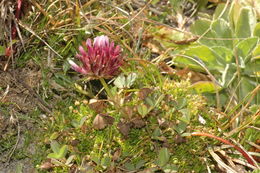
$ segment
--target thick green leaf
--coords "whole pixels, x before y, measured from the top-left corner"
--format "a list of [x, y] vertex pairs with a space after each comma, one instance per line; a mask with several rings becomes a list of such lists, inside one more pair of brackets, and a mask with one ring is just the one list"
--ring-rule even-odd
[[111, 163], [111, 161], [110, 157], [107, 156], [107, 157], [102, 158], [101, 161], [101, 165], [106, 168], [107, 167], [109, 167]]
[[52, 140], [50, 146], [51, 144], [51, 148], [54, 153], [59, 153], [60, 148], [60, 144], [55, 140]]
[[197, 35], [201, 35], [205, 33], [207, 31], [211, 24], [211, 21], [206, 19], [198, 19], [200, 20], [196, 20], [192, 26], [191, 24], [191, 29], [190, 27], [191, 32]]
[[186, 129], [188, 125], [186, 122], [182, 121], [180, 121], [177, 126], [173, 126], [173, 127], [176, 131], [178, 134], [183, 134], [181, 133], [185, 132]]
[[211, 29], [216, 32], [216, 45], [219, 46], [224, 46], [231, 49], [233, 48], [233, 41], [226, 38], [231, 38], [233, 37], [231, 29], [229, 23], [223, 19], [218, 19], [212, 23]]
[[125, 76], [122, 74], [120, 75], [115, 79], [114, 84], [117, 88], [124, 88], [125, 86]]
[[198, 93], [215, 93], [216, 91], [220, 91], [221, 89], [221, 87], [217, 85], [210, 81], [201, 81], [194, 83], [191, 87], [195, 89]]
[[127, 76], [126, 81], [126, 87], [129, 88], [133, 85], [135, 80], [136, 80], [137, 76], [137, 74], [135, 73], [131, 73]]
[[177, 99], [177, 104], [175, 106], [177, 110], [179, 110], [185, 107], [186, 105], [187, 107], [187, 100], [184, 96], [184, 98], [181, 98]]
[[93, 160], [98, 166], [100, 164], [100, 160], [99, 156], [95, 155], [92, 155], [91, 158], [92, 162]]
[[79, 127], [81, 127], [83, 125], [87, 118], [87, 116], [83, 116], [85, 117], [82, 117], [79, 123]]
[[174, 10], [176, 11], [180, 10], [177, 8], [181, 5], [182, 1], [183, 0], [169, 0], [170, 3]]
[[64, 158], [66, 156], [68, 148], [67, 145], [64, 145], [60, 148], [59, 155], [58, 154], [59, 158]]
[[230, 81], [234, 76], [235, 72], [237, 71], [237, 67], [233, 64], [226, 64], [225, 69], [222, 73], [221, 84], [223, 87], [223, 88], [227, 87], [227, 86], [230, 82]]
[[0, 46], [0, 56], [6, 55], [5, 54], [5, 50], [6, 48], [2, 46]]
[[209, 47], [211, 47], [215, 46], [219, 44], [219, 41], [223, 41], [221, 40], [215, 39], [218, 38], [217, 34], [215, 30], [209, 29], [201, 39], [199, 39], [199, 41], [200, 43]]
[[138, 106], [137, 109], [139, 114], [143, 117], [145, 117], [147, 115], [149, 111], [146, 105], [142, 104]]
[[128, 162], [124, 164], [124, 167], [129, 171], [134, 171], [135, 169], [135, 168], [134, 164], [133, 164], [129, 162]]
[[254, 29], [254, 36], [259, 37], [260, 37], [260, 23], [257, 23]]
[[47, 155], [47, 159], [48, 158], [60, 159], [58, 157], [58, 153], [51, 153]]
[[212, 52], [214, 51], [212, 51], [206, 46], [200, 45], [202, 46], [191, 47], [187, 49], [186, 48], [185, 54], [189, 56], [196, 57], [197, 57], [203, 61], [203, 62], [214, 63], [216, 62], [216, 55]]
[[237, 22], [235, 28], [235, 32], [237, 37], [240, 38], [247, 38], [251, 36], [253, 31], [253, 28], [251, 27], [254, 27], [256, 23], [256, 18], [254, 14], [250, 8], [246, 7], [242, 8], [241, 8]]
[[131, 73], [127, 76], [126, 76], [122, 74], [115, 79], [114, 84], [117, 88], [129, 88], [133, 85], [135, 80], [136, 80], [137, 76], [137, 74], [135, 73]]
[[160, 128], [158, 127], [153, 131], [152, 138], [156, 139], [163, 134], [162, 133], [162, 132]]
[[162, 148], [159, 152], [158, 160], [158, 164], [161, 168], [162, 167], [167, 164], [170, 158], [170, 154], [167, 148]]
[[185, 123], [188, 124], [190, 123], [190, 111], [187, 109], [182, 109], [178, 111], [181, 112], [183, 116], [180, 118], [178, 119]]
[[[213, 19], [217, 20], [215, 19], [219, 18], [224, 19], [226, 21], [228, 21], [228, 14], [230, 9], [230, 5], [229, 7], [228, 5], [225, 11], [226, 4], [224, 3], [220, 3], [222, 4], [219, 4], [215, 10], [213, 17]], [[219, 15], [223, 14], [222, 15], [222, 16]], [[222, 11], [225, 10], [224, 12]]]
[[174, 64], [178, 66], [179, 67], [190, 67], [188, 68], [196, 70], [200, 71], [204, 71], [204, 70], [200, 65], [193, 61], [187, 58], [180, 56], [178, 56], [173, 59]]
[[202, 45], [201, 46], [191, 47], [185, 50], [185, 54], [192, 57], [198, 58], [203, 61], [210, 70], [222, 70], [224, 69], [224, 65], [226, 62], [212, 49], [206, 46]]
[[243, 75], [250, 77], [258, 77], [258, 79], [256, 78], [255, 81], [260, 80], [259, 78], [260, 76], [260, 59], [255, 59], [254, 61], [250, 62], [247, 63], [247, 67], [249, 68], [245, 68], [243, 71]]
[[76, 156], [77, 155], [70, 155], [68, 159], [67, 159], [65, 164], [67, 165], [71, 164], [74, 159]]
[[208, 0], [196, 0], [198, 10], [205, 9], [208, 2]]
[[258, 44], [252, 53], [252, 60], [260, 60], [260, 44]]
[[156, 5], [160, 0], [152, 0], [151, 3], [152, 5]]
[[50, 140], [54, 140], [57, 139], [58, 135], [59, 137], [59, 133], [55, 132], [51, 134], [53, 135], [50, 136]]
[[51, 158], [58, 159], [65, 158], [65, 157], [67, 153], [68, 148], [67, 145], [63, 145], [59, 150], [58, 152], [48, 154], [48, 156], [46, 157]]
[[249, 56], [256, 46], [258, 41], [258, 38], [257, 37], [254, 37], [250, 38], [243, 40], [238, 43], [234, 49], [234, 53], [235, 57], [237, 55], [239, 59], [244, 59], [242, 60], [246, 61], [246, 58]]
[[233, 54], [232, 50], [229, 49], [225, 47], [221, 46], [215, 46], [217, 47], [212, 47], [212, 48], [219, 56], [217, 57], [221, 57], [225, 63], [229, 63], [233, 61]]
[[239, 16], [238, 14], [240, 13], [240, 9], [242, 8], [241, 4], [236, 2], [237, 1], [233, 1], [231, 5], [230, 11], [229, 14], [229, 22], [232, 28], [232, 30], [235, 30], [236, 26]]
[[[246, 77], [242, 77], [241, 80], [240, 97], [241, 99], [244, 98], [252, 91], [257, 87], [258, 84], [259, 86], [259, 82], [255, 81], [255, 79], [253, 78]], [[260, 102], [260, 92], [258, 92], [252, 101], [251, 104], [259, 104]]]
[[139, 168], [143, 167], [146, 162], [145, 160], [141, 160], [137, 162], [135, 168], [136, 166], [136, 170], [141, 169]]

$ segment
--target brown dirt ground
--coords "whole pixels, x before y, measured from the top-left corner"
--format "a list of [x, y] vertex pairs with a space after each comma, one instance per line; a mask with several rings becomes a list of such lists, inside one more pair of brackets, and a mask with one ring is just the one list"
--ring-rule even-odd
[[[22, 166], [22, 172], [36, 172], [30, 158], [24, 158], [20, 160], [14, 158], [15, 153], [19, 150], [23, 150], [30, 155], [35, 153], [35, 148], [33, 143], [26, 147], [24, 147], [25, 139], [26, 138], [25, 133], [29, 131], [33, 132], [37, 128], [34, 121], [29, 118], [22, 118], [29, 115], [37, 106], [41, 105], [43, 110], [49, 111], [41, 102], [37, 96], [37, 91], [39, 90], [41, 79], [41, 72], [35, 66], [31, 64], [27, 64], [27, 66], [23, 68], [13, 69], [10, 68], [6, 71], [0, 70], [0, 142], [4, 142], [3, 140], [10, 138], [16, 140], [13, 146], [6, 150], [0, 150], [0, 173], [7, 173], [16, 172], [17, 167]], [[0, 67], [3, 67], [4, 63], [0, 61]]]

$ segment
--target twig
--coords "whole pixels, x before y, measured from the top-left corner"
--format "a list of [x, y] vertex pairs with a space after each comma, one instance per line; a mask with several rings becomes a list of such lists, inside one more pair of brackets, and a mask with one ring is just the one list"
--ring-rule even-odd
[[[259, 89], [260, 91], [260, 85], [259, 85], [249, 94], [252, 94], [248, 101], [248, 103], [234, 116], [224, 128], [224, 130], [228, 128], [232, 122], [236, 120], [244, 110], [248, 107], [255, 96], [258, 92]], [[258, 117], [260, 114], [260, 109], [259, 109], [256, 114]]]
[[211, 134], [202, 132], [194, 132], [190, 135], [193, 136], [204, 136], [212, 138], [224, 143], [229, 145], [231, 146], [241, 153], [245, 158], [248, 162], [249, 163], [254, 166], [258, 167], [258, 166], [255, 160], [243, 149], [237, 145], [234, 144], [227, 140]]
[[229, 166], [221, 160], [221, 158], [215, 153], [211, 147], [209, 147], [208, 150], [211, 155], [215, 160], [222, 168], [227, 169], [225, 170], [231, 173], [237, 173], [237, 171], [236, 171]]
[[120, 27], [119, 29], [122, 29], [123, 28], [136, 18], [139, 14], [140, 15], [141, 12], [146, 8], [147, 8], [147, 7], [151, 2], [153, 0], [149, 0], [151, 1], [147, 2], [147, 4], [141, 9], [140, 10], [136, 15], [132, 17], [129, 21]]
[[44, 40], [31, 29], [20, 21], [18, 21], [18, 24], [22, 27], [28, 31], [33, 35], [36, 37], [41, 41], [51, 50], [58, 56], [63, 59], [65, 59], [56, 51]]
[[17, 139], [15, 144], [12, 149], [9, 153], [8, 155], [9, 155], [5, 166], [8, 166], [9, 163], [13, 154], [17, 147], [20, 140], [20, 126], [19, 122], [18, 117], [16, 117], [17, 125]]

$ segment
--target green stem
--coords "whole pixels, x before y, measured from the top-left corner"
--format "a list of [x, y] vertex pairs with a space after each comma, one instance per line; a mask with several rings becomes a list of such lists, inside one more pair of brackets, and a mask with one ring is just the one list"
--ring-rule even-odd
[[112, 98], [112, 94], [107, 84], [104, 79], [105, 78], [101, 78], [99, 79], [105, 90], [108, 96], [108, 97]]

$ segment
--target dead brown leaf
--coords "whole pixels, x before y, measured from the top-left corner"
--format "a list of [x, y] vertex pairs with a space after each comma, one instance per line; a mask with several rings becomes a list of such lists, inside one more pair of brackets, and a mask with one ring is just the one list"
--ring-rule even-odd
[[98, 113], [102, 113], [103, 111], [107, 106], [104, 101], [95, 99], [91, 99], [89, 102], [89, 106], [90, 108]]
[[132, 128], [132, 123], [125, 123], [121, 121], [118, 123], [118, 128], [120, 133], [125, 137], [128, 137], [130, 130], [131, 126]]
[[115, 118], [106, 114], [100, 114], [104, 119], [106, 124], [108, 125], [112, 125], [113, 124], [115, 119], [113, 119]]
[[40, 169], [47, 170], [51, 169], [52, 168], [56, 166], [51, 163], [51, 159], [49, 159], [40, 165]]
[[93, 125], [94, 129], [99, 130], [100, 130], [104, 129], [107, 125], [104, 119], [104, 117], [99, 114], [95, 117], [95, 118], [93, 122]]
[[189, 73], [191, 76], [190, 75], [191, 82], [192, 84], [200, 81], [211, 81], [211, 80], [208, 75], [198, 72], [193, 71], [187, 68], [185, 68], [181, 70], [178, 70], [176, 74], [178, 74], [176, 75], [180, 77], [180, 78], [185, 80], [186, 79], [189, 77]]
[[172, 75], [176, 74], [176, 70], [171, 67], [164, 62], [163, 61], [159, 63], [159, 67], [162, 72], [168, 74], [168, 75]]
[[71, 141], [71, 145], [73, 146], [77, 146], [80, 142], [79, 140], [75, 139]]
[[144, 100], [153, 90], [154, 89], [148, 88], [142, 88], [138, 93], [138, 95], [139, 99]]
[[132, 118], [134, 110], [133, 111], [133, 107], [128, 106], [124, 106], [121, 110], [124, 115], [125, 118], [130, 119]]
[[174, 139], [175, 143], [178, 144], [185, 143], [186, 142], [186, 138], [181, 136], [177, 134]]
[[113, 155], [112, 159], [113, 161], [117, 161], [121, 155], [121, 150], [122, 149], [118, 148]]
[[136, 128], [141, 128], [145, 126], [146, 124], [144, 120], [139, 118], [136, 118], [131, 121], [133, 124], [135, 129]]
[[93, 125], [94, 129], [100, 130], [103, 129], [108, 125], [112, 125], [114, 121], [114, 118], [106, 114], [98, 114], [95, 118], [93, 122]]

